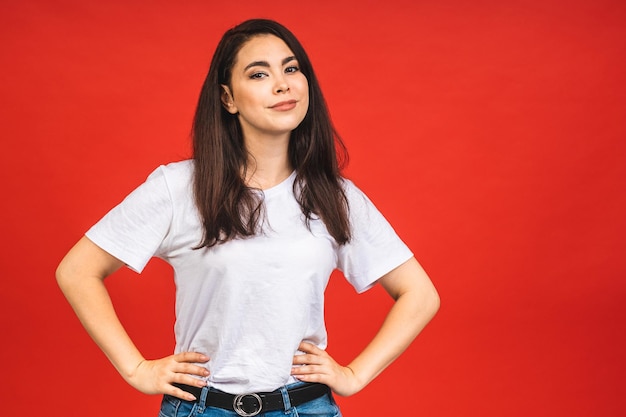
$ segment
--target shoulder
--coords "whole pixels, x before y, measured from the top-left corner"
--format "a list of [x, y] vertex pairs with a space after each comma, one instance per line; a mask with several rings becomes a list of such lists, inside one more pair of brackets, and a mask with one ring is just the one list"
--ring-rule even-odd
[[353, 224], [362, 223], [368, 224], [369, 222], [378, 221], [378, 219], [383, 217], [374, 203], [365, 192], [352, 181], [346, 178], [342, 178], [343, 189], [347, 200], [350, 218]]
[[186, 161], [174, 162], [159, 166], [148, 175], [145, 181], [136, 188], [127, 198], [132, 196], [136, 201], [147, 201], [153, 203], [156, 201], [165, 201], [169, 200], [173, 202], [186, 200], [192, 192], [193, 166], [193, 161], [185, 160]]
[[194, 164], [193, 160], [182, 160], [184, 161], [173, 162], [160, 166], [154, 171], [152, 175], [159, 174], [163, 175], [167, 179], [173, 181], [179, 181], [184, 180], [188, 181], [193, 177]]
[[351, 180], [341, 176], [341, 185], [348, 201], [348, 205], [361, 205], [366, 204], [370, 202], [368, 198], [364, 192]]
[[353, 181], [345, 177], [339, 177], [341, 187], [342, 187], [345, 193], [352, 193], [356, 191], [360, 191]]
[[182, 161], [169, 163], [158, 167], [148, 176], [148, 181], [156, 181], [163, 182], [168, 189], [172, 192], [188, 191], [193, 179], [193, 160], [184, 160]]

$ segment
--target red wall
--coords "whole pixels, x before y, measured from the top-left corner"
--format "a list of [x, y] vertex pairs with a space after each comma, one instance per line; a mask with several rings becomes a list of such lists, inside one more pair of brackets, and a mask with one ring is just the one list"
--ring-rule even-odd
[[[431, 1], [343, 2], [173, 1], [25, 0], [1, 3], [0, 21], [2, 71], [0, 112], [3, 239], [0, 244], [2, 395], [4, 415], [32, 414], [42, 407], [47, 415], [132, 416], [156, 415], [159, 399], [138, 393], [124, 383], [82, 329], [55, 285], [53, 273], [59, 260], [84, 231], [161, 163], [189, 157], [188, 133], [196, 98], [217, 40], [226, 29], [247, 17], [270, 17], [283, 22], [297, 34], [311, 54], [337, 126], [352, 152], [348, 175], [370, 195], [427, 269], [443, 297], [441, 312], [412, 347], [360, 395], [339, 399], [346, 416], [404, 415], [447, 416], [618, 416], [626, 409], [625, 359], [626, 281], [626, 123], [626, 7], [623, 1]], [[126, 270], [109, 279], [109, 287], [127, 329], [147, 356], [169, 355], [173, 347], [173, 287], [168, 266], [154, 261], [140, 277]], [[338, 275], [332, 280], [328, 294], [329, 351], [342, 361], [348, 361], [373, 334], [390, 302], [378, 289], [357, 297]]]

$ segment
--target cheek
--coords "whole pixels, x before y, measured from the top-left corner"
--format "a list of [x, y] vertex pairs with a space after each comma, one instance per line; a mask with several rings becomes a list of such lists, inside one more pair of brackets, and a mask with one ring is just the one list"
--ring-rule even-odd
[[299, 83], [299, 87], [304, 98], [305, 95], [308, 99], [308, 95], [309, 87], [307, 78], [306, 78], [303, 74]]
[[254, 103], [255, 96], [244, 90], [241, 90], [236, 93], [234, 101], [238, 108], [245, 108]]
[[262, 92], [258, 88], [254, 88], [249, 85], [234, 84], [233, 87], [233, 94], [234, 102], [238, 108], [244, 108], [255, 105], [262, 101]]
[[306, 101], [306, 105], [304, 106], [303, 107], [303, 114], [304, 112], [305, 116], [308, 111], [310, 103], [309, 101], [308, 92], [306, 94], [306, 98], [302, 101]]
[[300, 98], [302, 101], [306, 101], [307, 105], [306, 107], [308, 108], [309, 100], [309, 88], [307, 79], [303, 76], [301, 81], [298, 83], [298, 87]]

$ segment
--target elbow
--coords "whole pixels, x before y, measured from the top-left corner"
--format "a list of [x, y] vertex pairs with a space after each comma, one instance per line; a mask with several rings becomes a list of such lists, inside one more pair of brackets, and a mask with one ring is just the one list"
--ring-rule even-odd
[[441, 300], [439, 294], [435, 288], [433, 287], [430, 295], [428, 304], [430, 313], [431, 313], [431, 317], [434, 317], [439, 310], [441, 305]]
[[439, 294], [433, 285], [431, 284], [427, 290], [423, 291], [417, 303], [419, 310], [419, 314], [426, 318], [429, 321], [434, 317], [439, 310], [441, 304], [441, 300]]
[[66, 292], [63, 290], [67, 287], [68, 283], [68, 278], [67, 269], [63, 260], [57, 267], [55, 273], [55, 277], [57, 284], [61, 290], [61, 291]]
[[422, 313], [427, 317], [429, 321], [433, 318], [440, 309], [441, 301], [439, 294], [433, 283], [429, 280], [426, 286], [424, 286], [422, 290], [421, 295], [419, 302], [421, 307]]
[[57, 267], [55, 271], [55, 277], [57, 284], [63, 293], [67, 296], [68, 291], [70, 291], [76, 284], [79, 278], [77, 272], [68, 256], [66, 256], [60, 263]]

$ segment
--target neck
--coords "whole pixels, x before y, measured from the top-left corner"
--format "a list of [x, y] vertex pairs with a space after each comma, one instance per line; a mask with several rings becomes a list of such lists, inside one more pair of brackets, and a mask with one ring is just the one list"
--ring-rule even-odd
[[278, 137], [264, 138], [245, 138], [245, 145], [249, 154], [248, 163], [248, 167], [245, 180], [248, 186], [262, 189], [266, 189], [275, 186], [287, 178], [293, 170], [288, 157], [289, 134]]

